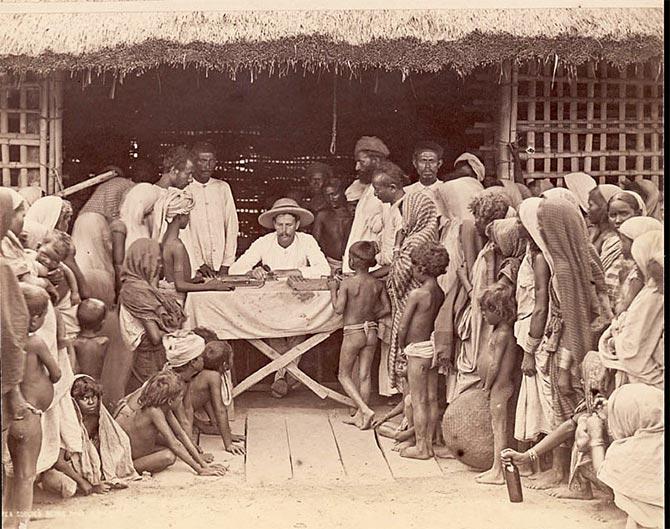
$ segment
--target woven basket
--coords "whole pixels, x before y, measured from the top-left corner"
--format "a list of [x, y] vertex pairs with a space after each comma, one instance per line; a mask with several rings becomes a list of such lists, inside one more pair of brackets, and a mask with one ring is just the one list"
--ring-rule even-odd
[[460, 462], [479, 470], [486, 470], [492, 467], [493, 461], [493, 435], [489, 402], [484, 392], [479, 389], [472, 389], [464, 393], [451, 402], [447, 408], [442, 421], [442, 430], [446, 445]]

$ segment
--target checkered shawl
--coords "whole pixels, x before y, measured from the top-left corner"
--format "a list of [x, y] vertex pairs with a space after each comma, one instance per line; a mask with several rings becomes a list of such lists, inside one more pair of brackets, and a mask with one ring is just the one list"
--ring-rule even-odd
[[595, 287], [604, 288], [604, 277], [602, 269], [589, 242], [586, 226], [578, 210], [570, 203], [563, 199], [543, 199], [538, 209], [538, 220], [541, 233], [552, 262], [552, 279], [560, 306], [556, 308], [563, 323], [560, 345], [571, 353], [576, 363], [580, 365], [586, 353], [592, 348], [594, 339], [592, 324], [600, 315], [600, 300]]
[[387, 281], [387, 288], [392, 306], [392, 324], [391, 339], [388, 360], [390, 379], [392, 387], [398, 387], [398, 377], [404, 375], [406, 368], [406, 359], [398, 346], [398, 330], [408, 295], [411, 290], [419, 287], [420, 283], [412, 277], [412, 264], [410, 254], [414, 248], [427, 242], [438, 242], [438, 216], [436, 206], [430, 198], [422, 193], [414, 193], [405, 196], [402, 205], [403, 228], [406, 234], [399, 254], [394, 257]]

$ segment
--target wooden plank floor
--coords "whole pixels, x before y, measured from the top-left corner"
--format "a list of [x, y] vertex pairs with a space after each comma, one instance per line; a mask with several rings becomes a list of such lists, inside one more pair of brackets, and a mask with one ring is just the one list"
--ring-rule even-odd
[[383, 483], [396, 479], [434, 477], [441, 477], [448, 464], [442, 466], [434, 459], [423, 461], [412, 460], [400, 457], [399, 453], [392, 451], [393, 441], [376, 435], [372, 430], [362, 431], [353, 426], [344, 424], [342, 420], [347, 414], [347, 410], [325, 410], [281, 408], [272, 410], [262, 409], [248, 409], [246, 420], [246, 443], [247, 449], [245, 474], [247, 482], [267, 484], [292, 482], [301, 483], [331, 483], [341, 481], [356, 483]]

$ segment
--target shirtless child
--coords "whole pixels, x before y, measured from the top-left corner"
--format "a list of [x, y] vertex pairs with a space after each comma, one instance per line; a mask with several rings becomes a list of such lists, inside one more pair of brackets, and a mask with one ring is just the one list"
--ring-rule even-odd
[[27, 410], [24, 418], [12, 420], [9, 427], [7, 445], [13, 466], [13, 476], [7, 478], [5, 485], [7, 492], [5, 509], [14, 515], [7, 527], [13, 527], [28, 523], [33, 501], [33, 486], [36, 475], [36, 466], [42, 440], [41, 415], [51, 404], [54, 393], [53, 384], [60, 379], [61, 373], [56, 360], [49, 351], [46, 343], [34, 333], [43, 326], [50, 297], [45, 290], [37, 286], [25, 283], [20, 284], [29, 314], [29, 335], [25, 345], [25, 365], [23, 379], [20, 385], [20, 390], [27, 403]]
[[[198, 463], [174, 434], [181, 430], [180, 438], [185, 434], [171, 409], [177, 401], [183, 399], [184, 386], [175, 374], [169, 371], [161, 371], [150, 378], [143, 387], [137, 403], [140, 407], [135, 409], [127, 402], [118, 410], [115, 419], [128, 435], [130, 440], [133, 464], [138, 473], [148, 472], [153, 473], [160, 472], [175, 463], [177, 457], [190, 466], [199, 476], [223, 476], [226, 470], [222, 465], [203, 465]], [[159, 444], [159, 433], [161, 440], [164, 445]]]
[[353, 221], [353, 216], [348, 208], [342, 187], [342, 181], [337, 178], [330, 178], [323, 184], [323, 193], [326, 199], [327, 206], [316, 213], [312, 234], [327, 257], [333, 273], [337, 274], [338, 265], [341, 272], [342, 259]]
[[50, 282], [48, 278], [50, 273], [59, 270], [63, 273], [65, 280], [57, 284], [52, 285], [55, 289], [58, 295], [57, 299], [54, 303], [54, 306], [58, 305], [69, 292], [70, 296], [70, 305], [74, 306], [80, 303], [81, 299], [76, 278], [73, 272], [63, 262], [72, 252], [74, 247], [70, 237], [68, 234], [59, 230], [53, 230], [44, 237], [37, 250], [36, 255], [36, 269], [39, 277]]
[[409, 293], [398, 331], [398, 345], [403, 348], [407, 357], [409, 389], [412, 403], [416, 445], [400, 450], [400, 455], [408, 458], [427, 459], [434, 456], [433, 444], [435, 432], [439, 421], [439, 411], [437, 393], [437, 367], [431, 368], [435, 356], [433, 337], [435, 320], [444, 300], [444, 294], [435, 279], [445, 272], [449, 259], [446, 249], [437, 243], [426, 243], [414, 248], [411, 253], [413, 277], [422, 283], [420, 287], [413, 290]]
[[[374, 244], [368, 241], [359, 241], [350, 246], [349, 265], [354, 271], [354, 276], [345, 278], [338, 284], [337, 280], [329, 280], [332, 304], [337, 314], [344, 314], [344, 327], [339, 366], [338, 379], [346, 392], [356, 404], [358, 410], [354, 416], [344, 420], [348, 424], [354, 424], [362, 429], [369, 429], [374, 418], [374, 412], [368, 405], [371, 392], [371, 366], [377, 342], [377, 320], [390, 312], [390, 302], [382, 282], [372, 277], [367, 270], [376, 264]], [[359, 363], [359, 389], [352, 379], [353, 366], [358, 357]]]
[[203, 281], [202, 277], [192, 278], [192, 272], [188, 253], [185, 246], [179, 237], [180, 230], [188, 226], [190, 213], [176, 215], [169, 224], [161, 245], [164, 270], [164, 278], [168, 283], [172, 283], [177, 292], [181, 294], [181, 303], [187, 292], [212, 291], [229, 291], [235, 289], [217, 279]]
[[497, 283], [487, 288], [479, 299], [484, 319], [494, 327], [490, 340], [483, 349], [478, 360], [478, 374], [483, 383], [482, 389], [489, 398], [494, 441], [494, 461], [491, 469], [478, 475], [475, 479], [479, 483], [501, 485], [505, 483], [500, 459], [501, 451], [508, 446], [508, 410], [509, 402], [514, 392], [515, 380], [519, 378], [520, 354], [513, 329], [517, 314], [514, 290], [503, 284]]
[[[216, 426], [222, 438], [225, 450], [235, 455], [245, 455], [244, 447], [234, 444], [235, 439], [231, 433], [226, 405], [224, 401], [223, 394], [226, 388], [224, 378], [231, 365], [232, 349], [226, 341], [215, 340], [207, 343], [203, 353], [204, 367], [188, 384], [184, 400], [184, 405], [188, 419], [191, 425], [196, 421], [195, 412], [202, 410], [206, 412], [212, 425]], [[231, 386], [228, 390], [233, 391]]]
[[103, 301], [92, 297], [81, 302], [77, 308], [77, 318], [81, 331], [73, 343], [76, 360], [76, 366], [75, 373], [86, 374], [96, 380], [100, 380], [109, 341], [109, 337], [99, 335], [107, 313], [107, 308]]

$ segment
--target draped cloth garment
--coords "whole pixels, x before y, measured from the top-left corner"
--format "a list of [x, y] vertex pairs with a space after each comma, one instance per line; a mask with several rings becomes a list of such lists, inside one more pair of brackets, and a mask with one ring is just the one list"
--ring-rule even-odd
[[392, 327], [388, 361], [392, 387], [399, 387], [400, 379], [406, 372], [406, 359], [398, 345], [398, 330], [408, 295], [411, 290], [421, 285], [413, 276], [412, 271], [411, 251], [416, 247], [429, 242], [437, 242], [438, 230], [438, 216], [436, 206], [429, 197], [421, 193], [414, 193], [409, 195], [404, 199], [402, 208], [403, 226], [405, 236], [399, 253], [393, 260], [387, 280], [387, 288], [392, 306]]
[[663, 484], [664, 418], [664, 395], [662, 391], [644, 384], [627, 384], [615, 390], [608, 400], [608, 427], [614, 440], [607, 450], [604, 461], [597, 470], [597, 477], [614, 491], [616, 505], [623, 510], [641, 527], [664, 528], [664, 488]]

